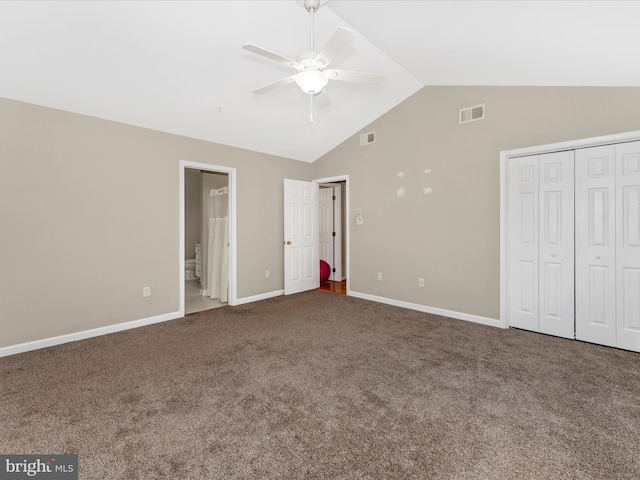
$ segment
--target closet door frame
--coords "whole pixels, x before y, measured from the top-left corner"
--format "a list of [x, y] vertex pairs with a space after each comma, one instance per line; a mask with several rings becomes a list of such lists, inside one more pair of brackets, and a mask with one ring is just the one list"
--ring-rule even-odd
[[500, 328], [509, 328], [508, 316], [507, 281], [508, 277], [507, 248], [508, 235], [507, 230], [508, 208], [507, 196], [508, 190], [508, 171], [507, 166], [510, 159], [526, 156], [538, 155], [566, 150], [572, 150], [596, 146], [635, 141], [640, 141], [640, 131], [634, 131], [619, 134], [587, 138], [564, 142], [528, 147], [500, 152], [500, 324]]

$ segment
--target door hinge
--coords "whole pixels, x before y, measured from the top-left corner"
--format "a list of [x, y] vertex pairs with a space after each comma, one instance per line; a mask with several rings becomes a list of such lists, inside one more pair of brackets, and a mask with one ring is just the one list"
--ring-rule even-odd
[[336, 196], [334, 194], [332, 197], [333, 202], [334, 201], [336, 200]]
[[332, 270], [335, 274], [336, 270], [334, 267]]
[[332, 236], [335, 237], [336, 236], [336, 232], [332, 232]]

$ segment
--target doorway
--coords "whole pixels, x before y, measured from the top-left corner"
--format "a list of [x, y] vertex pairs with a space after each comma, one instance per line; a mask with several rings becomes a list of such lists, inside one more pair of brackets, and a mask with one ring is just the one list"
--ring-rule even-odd
[[[235, 169], [191, 162], [180, 161], [180, 276], [180, 315], [206, 310], [227, 304], [234, 306], [237, 300], [236, 253], [236, 212]], [[213, 201], [222, 199], [224, 215], [220, 215], [220, 206]], [[221, 263], [225, 263], [221, 269], [217, 268]], [[217, 271], [221, 275], [213, 275]]]
[[325, 261], [329, 264], [330, 274], [328, 281], [321, 283], [319, 289], [345, 295], [349, 294], [348, 284], [349, 272], [349, 225], [348, 218], [349, 206], [348, 175], [315, 180], [320, 186], [319, 213], [320, 259]]

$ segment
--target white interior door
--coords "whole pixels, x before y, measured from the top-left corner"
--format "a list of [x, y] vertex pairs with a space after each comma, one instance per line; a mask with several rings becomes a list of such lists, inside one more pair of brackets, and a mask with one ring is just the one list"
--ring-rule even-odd
[[325, 187], [319, 187], [319, 259], [327, 262], [331, 268], [331, 273], [330, 280], [334, 280], [333, 275], [335, 266], [334, 251], [334, 213], [333, 188]]
[[508, 260], [507, 283], [507, 308], [509, 325], [515, 327], [534, 331], [538, 331], [538, 173], [539, 155], [511, 159], [508, 164], [507, 204], [508, 208], [507, 256]]
[[576, 303], [576, 339], [616, 347], [616, 281], [615, 268], [616, 264], [615, 235], [615, 183], [616, 179], [615, 158], [615, 147], [611, 145], [576, 150], [575, 171], [576, 239], [575, 243]]
[[640, 351], [640, 142], [623, 143], [616, 146], [616, 288], [617, 296], [616, 301], [617, 347], [636, 351]]
[[539, 332], [574, 339], [574, 160], [574, 151], [563, 151], [540, 155], [538, 168], [539, 176], [539, 298]]
[[284, 179], [284, 291], [285, 295], [296, 293], [317, 288], [319, 287], [319, 269], [318, 198], [318, 183]]

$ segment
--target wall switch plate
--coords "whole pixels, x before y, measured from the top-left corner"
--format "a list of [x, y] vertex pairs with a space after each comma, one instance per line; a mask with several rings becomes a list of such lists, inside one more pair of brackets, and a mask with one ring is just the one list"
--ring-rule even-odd
[[364, 221], [364, 220], [363, 216], [361, 212], [358, 212], [357, 216], [356, 217], [356, 224], [359, 225], [363, 225]]
[[424, 278], [419, 278], [418, 281], [418, 286], [420, 287], [424, 287]]
[[270, 278], [270, 272], [269, 270], [265, 270], [265, 278]]
[[143, 287], [143, 297], [150, 297], [151, 293], [151, 291], [150, 287]]
[[378, 281], [382, 281], [382, 274], [383, 273], [379, 272], [377, 274], [377, 279]]

